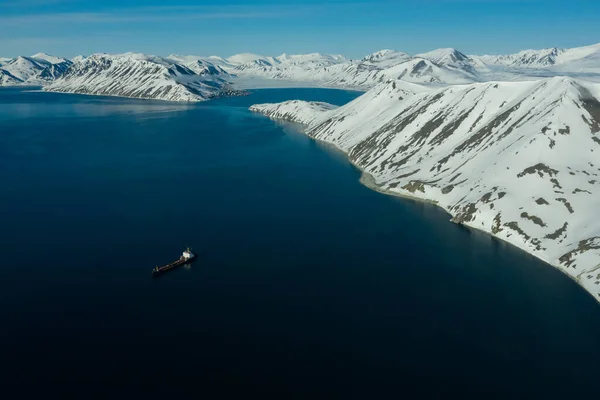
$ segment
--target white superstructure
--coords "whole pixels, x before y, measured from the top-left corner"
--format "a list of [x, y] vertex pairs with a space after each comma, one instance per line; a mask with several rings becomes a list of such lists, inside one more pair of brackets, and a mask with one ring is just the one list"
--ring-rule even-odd
[[186, 260], [192, 259], [195, 256], [189, 248], [182, 253], [182, 258]]

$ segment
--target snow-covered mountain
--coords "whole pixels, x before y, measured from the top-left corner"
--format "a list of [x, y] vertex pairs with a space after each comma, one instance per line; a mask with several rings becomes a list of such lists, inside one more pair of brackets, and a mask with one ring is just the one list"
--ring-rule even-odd
[[228, 62], [233, 65], [253, 64], [260, 65], [273, 65], [279, 63], [272, 57], [267, 57], [251, 53], [244, 53], [238, 54], [227, 58]]
[[296, 101], [277, 104], [255, 105], [251, 109], [274, 118], [282, 118], [307, 124], [307, 135], [333, 144], [347, 153], [352, 162], [364, 171], [363, 181], [382, 191], [431, 201], [448, 211], [456, 222], [488, 232], [525, 250], [552, 264], [571, 276], [600, 301], [600, 222], [595, 216], [600, 204], [600, 85], [566, 77], [552, 77], [533, 81], [477, 83], [436, 89], [394, 80], [379, 85], [345, 106], [333, 109], [329, 106]]
[[468, 56], [456, 49], [451, 48], [435, 50], [413, 56], [393, 50], [382, 50], [366, 56], [360, 60], [349, 60], [341, 56], [330, 56], [317, 53], [302, 55], [268, 57], [251, 54], [246, 54], [230, 57], [224, 69], [241, 78], [254, 78], [309, 83], [319, 86], [344, 87], [366, 90], [390, 78], [399, 79], [415, 83], [442, 85], [461, 84], [499, 80], [504, 81], [527, 80], [564, 75], [596, 80], [600, 83], [600, 44], [571, 49], [526, 50], [517, 54], [500, 56]]
[[0, 69], [0, 86], [10, 86], [19, 85], [23, 83], [22, 81], [11, 74], [10, 72]]
[[255, 78], [312, 83], [321, 86], [353, 88], [366, 90], [390, 78], [400, 79], [411, 82], [422, 83], [447, 84], [472, 83], [475, 79], [470, 72], [437, 64], [427, 59], [420, 57], [413, 57], [403, 53], [390, 50], [383, 50], [365, 57], [361, 60], [349, 60], [339, 55], [325, 55], [317, 53], [298, 55], [288, 55], [284, 54], [275, 58], [250, 55], [229, 57], [228, 61], [233, 62], [240, 60], [244, 61], [228, 71], [242, 78]]
[[448, 68], [468, 73], [473, 75], [477, 75], [477, 69], [483, 66], [482, 64], [453, 48], [437, 49], [430, 52], [417, 55], [419, 57], [427, 59], [438, 65], [448, 67]]
[[383, 68], [388, 67], [394, 66], [408, 61], [412, 58], [409, 54], [388, 49], [385, 49], [371, 54], [364, 57], [361, 61], [365, 63], [370, 63], [378, 66]]
[[224, 71], [229, 71], [235, 68], [236, 64], [233, 64], [222, 57], [214, 56], [204, 57], [206, 56], [198, 56], [190, 55], [184, 56], [175, 54], [171, 54], [166, 58], [178, 63], [186, 65], [195, 63], [195, 62], [199, 61], [203, 64], [209, 64], [213, 66], [221, 68]]
[[171, 59], [136, 53], [127, 53], [118, 55], [94, 54], [76, 63], [62, 76], [43, 89], [47, 91], [102, 95], [151, 99], [158, 99], [170, 101], [203, 101], [223, 94], [228, 91], [227, 82], [223, 77], [227, 73], [219, 68], [200, 61], [191, 62], [189, 67], [178, 63]]
[[547, 75], [545, 76], [568, 75], [577, 77], [592, 78], [597, 81], [600, 81], [600, 44], [595, 45], [568, 49], [553, 48], [538, 50], [525, 50], [515, 54], [494, 56], [489, 55], [479, 56], [471, 56], [472, 60], [477, 60], [490, 67], [500, 68], [504, 68], [516, 75]]
[[13, 76], [23, 82], [25, 82], [31, 79], [36, 77], [47, 67], [49, 63], [34, 59], [30, 57], [19, 56], [3, 65], [2, 69], [8, 72]]
[[220, 76], [226, 78], [229, 74], [221, 67], [205, 60], [195, 60], [193, 61], [189, 61], [181, 64], [193, 71], [197, 74], [203, 76], [211, 76], [215, 77]]
[[5, 60], [0, 67], [0, 85], [16, 85], [20, 84], [39, 85], [53, 80], [64, 74], [72, 63], [71, 61], [61, 58], [48, 55], [44, 53], [39, 53], [30, 57], [20, 56], [14, 59]]
[[344, 56], [337, 54], [338, 55], [333, 55], [317, 53], [290, 55], [284, 53], [276, 58], [277, 62], [283, 65], [293, 66], [302, 65], [311, 68], [316, 68], [329, 66], [331, 65], [343, 63], [349, 61]]
[[[367, 90], [390, 79], [437, 86], [494, 81], [524, 81], [554, 76], [569, 76], [600, 82], [600, 44], [570, 49], [526, 50], [513, 55], [490, 56], [468, 56], [454, 48], [440, 49], [412, 56], [406, 53], [387, 49], [370, 54], [359, 60], [351, 60], [339, 55], [330, 55], [317, 53], [303, 54], [283, 54], [276, 57], [245, 53], [225, 58], [214, 56], [185, 56], [173, 54], [165, 58], [146, 56], [148, 61], [161, 59], [160, 63], [168, 62], [192, 70], [195, 74], [212, 78], [219, 77], [240, 86], [253, 87], [272, 86], [271, 82], [289, 85], [334, 87]], [[34, 56], [0, 60], [0, 84], [38, 84], [45, 85], [64, 74], [71, 64], [83, 62], [86, 57], [78, 56], [71, 60], [39, 53]]]
[[556, 48], [550, 48], [552, 49], [532, 50], [525, 50], [515, 54], [494, 56], [492, 55], [476, 56], [486, 64], [495, 65], [501, 65], [510, 67], [525, 68], [545, 68], [556, 64], [556, 61], [559, 55], [563, 51]]
[[44, 53], [38, 53], [30, 57], [38, 61], [45, 61], [51, 64], [61, 64], [66, 62], [69, 60], [62, 58], [58, 57]]

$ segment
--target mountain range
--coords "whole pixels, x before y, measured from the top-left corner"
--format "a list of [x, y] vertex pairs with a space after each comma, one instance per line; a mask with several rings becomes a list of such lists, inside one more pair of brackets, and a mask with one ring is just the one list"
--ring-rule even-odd
[[167, 58], [136, 53], [115, 54], [95, 54], [88, 57], [78, 56], [70, 60], [41, 53], [28, 57], [0, 58], [0, 85], [43, 85], [45, 90], [55, 91], [159, 99], [174, 101], [200, 101], [232, 92], [231, 87], [260, 87], [267, 82], [271, 85], [336, 87], [366, 91], [382, 82], [392, 79], [438, 87], [479, 82], [536, 80], [554, 76], [567, 76], [600, 82], [600, 44], [569, 49], [527, 50], [508, 55], [467, 55], [455, 49], [449, 48], [413, 55], [393, 50], [381, 50], [357, 60], [348, 59], [341, 55], [325, 55], [317, 53], [294, 55], [283, 54], [276, 57], [244, 53], [225, 58], [214, 56], [209, 57], [171, 54]]

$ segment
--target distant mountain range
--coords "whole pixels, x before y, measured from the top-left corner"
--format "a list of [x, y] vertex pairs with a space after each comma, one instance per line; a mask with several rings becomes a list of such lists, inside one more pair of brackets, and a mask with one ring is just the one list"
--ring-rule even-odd
[[43, 85], [44, 90], [159, 99], [177, 101], [201, 101], [230, 92], [231, 85], [261, 86], [260, 82], [286, 82], [290, 85], [333, 87], [366, 90], [391, 79], [420, 84], [439, 86], [495, 81], [523, 81], [555, 76], [567, 76], [600, 82], [600, 44], [569, 49], [526, 50], [512, 55], [483, 56], [467, 55], [455, 49], [440, 49], [414, 56], [394, 50], [381, 50], [357, 60], [348, 59], [341, 55], [325, 55], [317, 53], [296, 55], [283, 54], [275, 57], [244, 53], [225, 58], [214, 56], [209, 57], [171, 54], [167, 58], [134, 53], [113, 55], [95, 54], [89, 57], [78, 56], [70, 60], [41, 53], [30, 57], [0, 58], [0, 85]]
[[[350, 60], [340, 55], [324, 55], [316, 53], [301, 55], [282, 55], [278, 57], [263, 56], [252, 54], [241, 54], [225, 59], [213, 57], [207, 60], [216, 63], [229, 73], [240, 78], [256, 78], [304, 83], [311, 83], [318, 86], [349, 88], [365, 90], [389, 79], [397, 79], [413, 83], [441, 85], [464, 84], [477, 82], [527, 80], [556, 76], [570, 76], [600, 81], [600, 44], [591, 46], [569, 49], [560, 49], [526, 50], [513, 55], [485, 56], [468, 55], [451, 48], [437, 50], [412, 56], [406, 53], [390, 50], [382, 50], [366, 56], [359, 60]], [[207, 58], [187, 56], [187, 60]]]

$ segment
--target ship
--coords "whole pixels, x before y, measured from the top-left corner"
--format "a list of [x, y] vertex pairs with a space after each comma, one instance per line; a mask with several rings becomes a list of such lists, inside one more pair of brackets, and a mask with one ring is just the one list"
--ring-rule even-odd
[[183, 265], [193, 261], [196, 256], [191, 250], [190, 248], [187, 248], [182, 254], [179, 259], [175, 261], [160, 267], [156, 266], [152, 271], [152, 276], [156, 276]]

